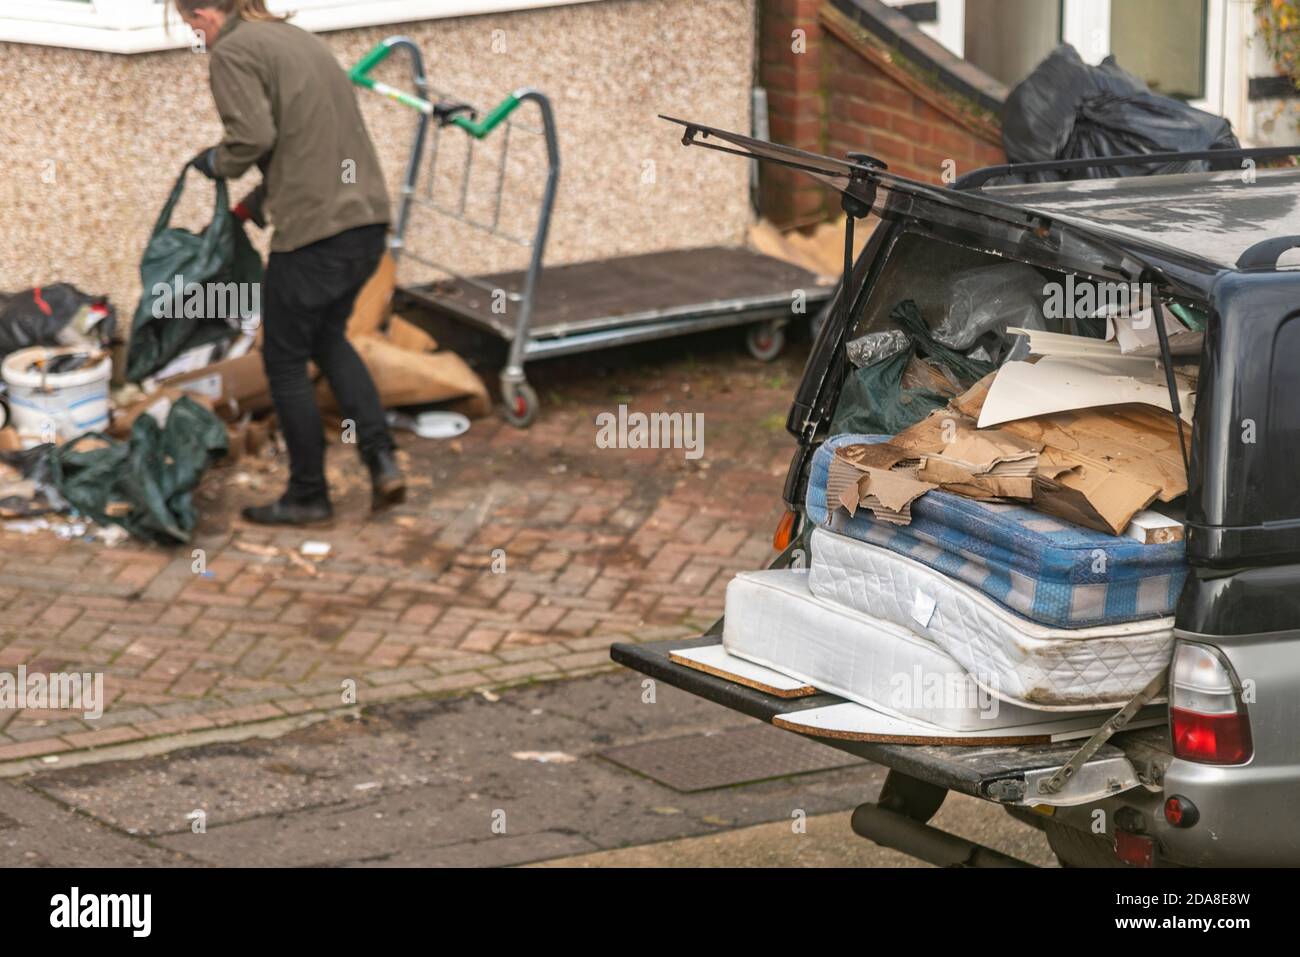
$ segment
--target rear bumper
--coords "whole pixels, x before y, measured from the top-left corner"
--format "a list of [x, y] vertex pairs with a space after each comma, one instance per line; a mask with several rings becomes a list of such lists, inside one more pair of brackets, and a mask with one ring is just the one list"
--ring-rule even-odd
[[[1274, 775], [1251, 767], [1212, 767], [1173, 759], [1165, 772], [1163, 794], [1126, 794], [1116, 800], [1139, 811], [1159, 849], [1159, 861], [1186, 866], [1300, 866], [1300, 833], [1294, 824], [1295, 769], [1278, 769]], [[1178, 795], [1191, 801], [1200, 813], [1196, 824], [1188, 828], [1174, 828], [1164, 819], [1163, 804], [1166, 796]]]

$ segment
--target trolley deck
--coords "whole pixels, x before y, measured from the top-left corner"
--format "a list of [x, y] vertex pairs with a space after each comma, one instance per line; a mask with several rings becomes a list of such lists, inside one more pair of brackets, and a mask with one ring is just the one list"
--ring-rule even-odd
[[[565, 355], [732, 326], [748, 326], [746, 344], [756, 359], [771, 360], [782, 350], [786, 323], [818, 312], [833, 294], [833, 287], [805, 269], [743, 247], [720, 246], [609, 258], [543, 269], [543, 259], [560, 173], [559, 139], [550, 102], [542, 91], [518, 88], [482, 117], [468, 104], [439, 96], [429, 86], [420, 49], [410, 38], [394, 36], [377, 45], [351, 72], [353, 82], [419, 112], [390, 247], [397, 262], [407, 258], [447, 278], [400, 287], [403, 293], [442, 317], [468, 325], [507, 342], [507, 359], [500, 378], [505, 417], [513, 424], [526, 427], [536, 415], [539, 400], [522, 371], [526, 359]], [[530, 251], [527, 269], [486, 275], [462, 275], [410, 246], [409, 225], [416, 208], [427, 208], [450, 220]], [[501, 217], [512, 131], [518, 136], [541, 137], [546, 153], [546, 171], [535, 228], [530, 238], [509, 232]], [[502, 132], [488, 216], [469, 202], [473, 144], [500, 128]], [[454, 127], [471, 137], [456, 195], [440, 199], [433, 192], [443, 129]], [[413, 94], [374, 79], [371, 72], [395, 50], [409, 58]], [[511, 118], [517, 107], [535, 105], [540, 125], [530, 127]], [[421, 170], [430, 167], [421, 192]]]
[[[567, 355], [605, 346], [655, 340], [681, 334], [790, 317], [793, 291], [802, 289], [810, 309], [828, 299], [833, 288], [806, 270], [746, 248], [708, 247], [621, 257], [548, 268], [540, 275], [523, 353], [527, 357]], [[403, 291], [429, 309], [461, 320], [510, 342], [517, 335], [519, 302], [509, 295], [523, 290], [527, 272], [522, 270], [475, 277], [474, 283], [459, 278], [413, 287], [403, 285]], [[502, 311], [494, 311], [494, 299], [483, 287], [499, 288], [508, 293]]]

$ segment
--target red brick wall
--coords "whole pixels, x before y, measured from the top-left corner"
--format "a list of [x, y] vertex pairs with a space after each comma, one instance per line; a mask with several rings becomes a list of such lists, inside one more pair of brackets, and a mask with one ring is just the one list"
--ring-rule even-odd
[[[778, 142], [839, 157], [850, 151], [865, 152], [884, 160], [892, 171], [927, 182], [941, 183], [945, 159], [954, 161], [957, 176], [977, 167], [1005, 162], [995, 125], [985, 119], [965, 120], [963, 104], [944, 88], [920, 83], [916, 73], [872, 57], [840, 35], [833, 12], [823, 13], [823, 0], [762, 0], [760, 26], [760, 80], [768, 94], [770, 136]], [[794, 171], [767, 166], [762, 169], [760, 200], [764, 214], [781, 226], [805, 225], [838, 214], [838, 201], [809, 178]], [[799, 54], [791, 49], [793, 29], [806, 30], [807, 51]]]
[[831, 155], [842, 155], [848, 151], [866, 152], [885, 161], [891, 171], [926, 182], [941, 183], [945, 160], [953, 160], [957, 175], [979, 167], [1005, 162], [1003, 150], [902, 84], [896, 70], [887, 73], [834, 36], [826, 36], [822, 55], [829, 61], [827, 101], [828, 147]]
[[[761, 0], [759, 48], [760, 83], [767, 91], [771, 140], [813, 152], [825, 152], [827, 146], [825, 124], [825, 93], [822, 74], [823, 33], [818, 15], [823, 0]], [[760, 203], [765, 215], [782, 225], [813, 223], [826, 218], [826, 199], [824, 190], [808, 176], [766, 163], [760, 170]], [[804, 52], [795, 52], [795, 30], [803, 30]]]

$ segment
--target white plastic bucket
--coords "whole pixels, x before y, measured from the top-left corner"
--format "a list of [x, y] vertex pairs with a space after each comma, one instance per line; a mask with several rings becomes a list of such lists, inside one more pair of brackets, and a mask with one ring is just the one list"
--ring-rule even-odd
[[112, 359], [106, 355], [96, 364], [65, 373], [45, 373], [31, 368], [34, 363], [67, 354], [85, 353], [85, 349], [76, 347], [50, 348], [37, 346], [19, 350], [6, 357], [0, 369], [8, 388], [11, 419], [24, 448], [52, 441], [66, 441], [88, 432], [106, 430], [109, 424], [109, 387], [112, 369]]

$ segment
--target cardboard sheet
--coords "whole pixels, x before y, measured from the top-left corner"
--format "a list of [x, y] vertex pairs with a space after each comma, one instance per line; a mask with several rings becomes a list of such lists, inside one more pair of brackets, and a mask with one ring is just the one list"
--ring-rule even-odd
[[1025, 335], [1028, 339], [1028, 350], [1032, 356], [1082, 357], [1116, 357], [1122, 355], [1121, 346], [1116, 342], [1086, 337], [1018, 327], [1007, 327], [1008, 334]]
[[385, 335], [386, 340], [398, 347], [418, 352], [433, 352], [437, 350], [437, 343], [434, 337], [415, 324], [399, 315], [394, 314], [390, 319]]
[[[468, 398], [471, 409], [466, 415], [485, 415], [491, 409], [486, 386], [460, 356], [450, 352], [420, 353], [404, 349], [376, 336], [362, 336], [352, 343], [369, 370], [379, 392], [381, 402], [385, 408]], [[324, 412], [340, 411], [327, 382], [323, 378], [317, 387], [317, 398]]]
[[[842, 216], [838, 221], [822, 223], [807, 233], [796, 230], [783, 232], [768, 220], [762, 220], [750, 228], [748, 237], [749, 245], [763, 254], [789, 262], [833, 282], [843, 270], [845, 220]], [[854, 258], [861, 254], [878, 221], [875, 217], [855, 224], [854, 241]]]
[[347, 326], [347, 336], [351, 338], [379, 333], [386, 317], [396, 288], [396, 264], [390, 252], [385, 254], [377, 270], [360, 292]]
[[907, 524], [911, 521], [910, 506], [914, 500], [937, 486], [917, 479], [913, 469], [878, 468], [864, 463], [868, 461], [887, 462], [892, 466], [903, 460], [905, 453], [887, 446], [862, 445], [845, 447], [837, 451], [829, 466], [827, 485], [828, 502], [839, 504], [854, 516], [859, 507], [868, 508], [877, 519], [895, 524]]
[[[1046, 356], [1035, 362], [1008, 362], [997, 371], [978, 420], [980, 428], [1051, 413], [1133, 403], [1147, 404], [1169, 411], [1172, 407], [1168, 390], [1153, 359], [1119, 356], [1104, 358]], [[1190, 424], [1194, 409], [1194, 394], [1185, 383], [1178, 389], [1182, 418]]]
[[[1135, 515], [1157, 500], [1168, 502], [1186, 493], [1187, 483], [1176, 424], [1169, 412], [1145, 405], [1124, 405], [1059, 413], [1008, 422], [979, 433], [1014, 436], [1031, 446], [1042, 448], [1034, 478], [1033, 507], [1075, 523], [1115, 535], [1123, 534]], [[980, 415], [994, 377], [993, 373], [953, 400], [949, 409], [941, 410], [892, 439], [890, 444], [922, 457], [944, 452], [947, 439], [973, 426]], [[977, 498], [987, 497], [988, 488], [963, 488], [955, 475], [947, 490]], [[918, 478], [935, 478], [936, 472], [918, 472]]]
[[948, 491], [983, 500], [1015, 499], [1028, 500], [1032, 498], [1041, 447], [1002, 430], [975, 430], [968, 421], [952, 422], [948, 430], [955, 436], [940, 452], [924, 456], [917, 474], [918, 479], [936, 484]]
[[270, 409], [272, 405], [269, 385], [265, 373], [261, 351], [256, 349], [236, 358], [224, 359], [199, 369], [159, 381], [158, 386], [163, 389], [176, 389], [196, 397], [203, 397], [219, 414], [237, 417], [249, 412], [257, 414]]

